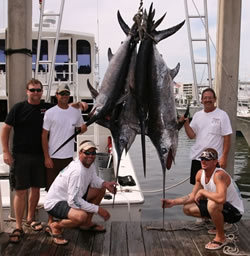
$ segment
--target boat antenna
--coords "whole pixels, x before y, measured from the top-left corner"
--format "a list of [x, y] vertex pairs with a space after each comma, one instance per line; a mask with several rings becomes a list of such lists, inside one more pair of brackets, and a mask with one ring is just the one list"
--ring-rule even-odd
[[96, 1], [97, 7], [97, 46], [95, 47], [96, 55], [97, 62], [96, 63], [96, 79], [97, 77], [96, 82], [96, 88], [99, 87], [100, 76], [100, 72], [99, 68], [100, 70], [99, 61], [99, 44], [100, 46], [99, 41], [99, 0]]

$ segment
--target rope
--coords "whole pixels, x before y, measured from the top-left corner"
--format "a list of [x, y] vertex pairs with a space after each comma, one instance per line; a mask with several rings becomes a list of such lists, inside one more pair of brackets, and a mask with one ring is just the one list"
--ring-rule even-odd
[[5, 55], [11, 55], [17, 53], [25, 54], [31, 57], [32, 57], [32, 51], [29, 49], [25, 48], [15, 49], [9, 49], [11, 48], [7, 49], [4, 51]]
[[[118, 191], [123, 192], [131, 192], [133, 191], [145, 193], [156, 193], [164, 191], [162, 190], [164, 189], [154, 190], [147, 190], [149, 191], [144, 190], [130, 189], [122, 189], [122, 188]], [[170, 187], [166, 187], [165, 190], [168, 190], [178, 186], [190, 179], [190, 177], [188, 177], [178, 183], [171, 186]]]

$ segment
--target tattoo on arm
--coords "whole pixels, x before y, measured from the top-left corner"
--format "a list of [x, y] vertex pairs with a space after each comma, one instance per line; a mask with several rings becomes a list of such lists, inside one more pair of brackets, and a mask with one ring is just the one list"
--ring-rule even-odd
[[223, 175], [218, 175], [216, 176], [217, 180], [222, 181], [224, 181], [224, 179]]
[[184, 203], [185, 205], [186, 201], [187, 203], [190, 198], [190, 196], [188, 195], [181, 198], [183, 205]]

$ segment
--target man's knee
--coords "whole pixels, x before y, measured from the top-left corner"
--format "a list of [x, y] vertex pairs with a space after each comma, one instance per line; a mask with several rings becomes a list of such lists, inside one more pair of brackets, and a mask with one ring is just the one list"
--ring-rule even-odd
[[74, 208], [71, 212], [71, 209], [68, 215], [68, 218], [73, 221], [76, 225], [80, 225], [86, 221], [87, 220], [87, 216], [88, 216], [86, 212], [82, 210], [74, 210]]
[[209, 214], [212, 216], [213, 213], [217, 212], [221, 212], [223, 208], [223, 205], [221, 204], [219, 204], [213, 201], [209, 200], [208, 199], [207, 207]]
[[27, 191], [29, 190], [26, 189], [24, 190], [15, 190], [15, 197], [18, 198], [23, 198], [27, 195]]
[[183, 211], [185, 215], [190, 216], [191, 214], [190, 207], [191, 206], [187, 204], [183, 206]]

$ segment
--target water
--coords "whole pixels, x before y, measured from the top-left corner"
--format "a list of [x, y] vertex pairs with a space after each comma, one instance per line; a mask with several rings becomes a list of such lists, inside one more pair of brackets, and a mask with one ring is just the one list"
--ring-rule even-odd
[[[141, 148], [140, 138], [138, 135], [135, 142], [130, 149], [130, 155], [133, 162], [142, 191], [153, 191], [162, 189], [162, 181], [163, 177], [159, 159], [155, 149], [147, 137], [147, 170], [146, 179], [144, 176], [142, 167]], [[250, 150], [243, 136], [236, 136], [235, 163], [234, 178], [241, 192], [244, 202], [245, 212], [242, 218], [250, 218]], [[166, 186], [169, 187], [182, 181], [189, 177], [190, 173], [191, 160], [189, 158], [189, 151], [194, 142], [194, 141], [187, 138], [187, 137], [183, 128], [179, 134], [179, 143], [175, 163], [170, 170], [166, 172]], [[161, 206], [162, 191], [152, 193], [144, 193], [145, 201], [142, 207], [142, 221], [158, 220], [162, 220], [163, 212]], [[166, 198], [173, 198], [185, 195], [191, 192], [193, 186], [189, 184], [189, 179], [186, 182], [176, 187], [166, 191]], [[176, 206], [172, 208], [165, 209], [165, 220], [176, 220], [180, 219], [185, 220], [190, 220], [191, 217], [185, 216], [182, 211], [182, 206]]]

